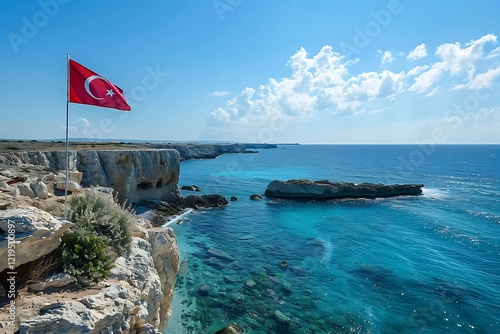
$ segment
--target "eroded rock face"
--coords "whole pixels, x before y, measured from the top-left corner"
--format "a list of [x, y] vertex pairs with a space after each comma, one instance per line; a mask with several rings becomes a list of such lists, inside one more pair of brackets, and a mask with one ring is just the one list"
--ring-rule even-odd
[[179, 153], [175, 150], [112, 150], [108, 151], [78, 151], [78, 170], [83, 172], [82, 185], [97, 185], [111, 187], [117, 192], [120, 201], [136, 202], [148, 198], [152, 198], [164, 200], [173, 200], [179, 196], [178, 182], [180, 170]]
[[[9, 152], [0, 154], [0, 164], [15, 166], [26, 164], [43, 166], [57, 170], [66, 170], [66, 151], [32, 151], [30, 152]], [[76, 170], [76, 151], [71, 151], [68, 153], [69, 157], [69, 170]]]
[[[70, 229], [74, 224], [66, 221], [57, 219], [45, 211], [32, 207], [19, 207], [21, 208], [9, 209], [0, 211], [0, 228], [7, 236], [10, 232], [14, 231], [16, 245], [15, 248], [15, 266], [30, 262], [50, 253], [59, 247], [61, 243], [61, 235]], [[7, 259], [8, 245], [8, 239], [5, 238], [0, 241], [0, 259]], [[7, 260], [0, 262], [0, 272], [8, 267]]]
[[[118, 194], [118, 199], [122, 202], [137, 202], [144, 199], [150, 198], [168, 201], [176, 199], [180, 195], [178, 184], [180, 169], [180, 159], [179, 152], [174, 149], [145, 149], [143, 150], [86, 150], [69, 152], [69, 159], [70, 179], [80, 183], [84, 186], [97, 186], [112, 187]], [[0, 164], [16, 166], [25, 165], [35, 165], [63, 171], [66, 169], [66, 156], [64, 151], [50, 152], [37, 152], [12, 152], [0, 154]], [[47, 198], [45, 192], [39, 187], [35, 188], [31, 185], [36, 197], [43, 199]], [[5, 191], [11, 191], [11, 189], [4, 185]], [[54, 180], [42, 180], [49, 183]]]
[[168, 228], [154, 228], [148, 230], [151, 247], [151, 254], [154, 264], [159, 276], [161, 285], [161, 290], [163, 293], [163, 298], [160, 298], [159, 303], [159, 319], [160, 321], [159, 328], [162, 328], [166, 326], [166, 322], [172, 311], [171, 308], [171, 302], [173, 297], [175, 278], [179, 270], [179, 252], [175, 235], [172, 229]]
[[271, 197], [305, 199], [333, 199], [356, 198], [366, 198], [391, 197], [405, 195], [418, 195], [422, 193], [423, 184], [396, 184], [390, 185], [367, 183], [356, 184], [352, 183], [342, 182], [300, 180], [292, 180], [286, 181], [274, 180], [268, 186], [264, 195]]
[[169, 316], [175, 278], [179, 268], [179, 256], [176, 238], [174, 232], [168, 228], [152, 228], [149, 222], [139, 218], [133, 229], [135, 236], [128, 254], [117, 259], [108, 279], [100, 283], [101, 289], [70, 300], [58, 301], [50, 300], [50, 295], [44, 295], [40, 297], [42, 306], [37, 313], [28, 317], [19, 312], [20, 333], [149, 333], [160, 334], [159, 329], [164, 327]]

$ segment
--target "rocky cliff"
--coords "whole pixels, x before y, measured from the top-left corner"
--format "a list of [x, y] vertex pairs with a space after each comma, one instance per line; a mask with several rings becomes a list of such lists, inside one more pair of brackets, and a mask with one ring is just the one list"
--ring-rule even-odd
[[[29, 284], [23, 288], [17, 285], [16, 298], [12, 299], [11, 288], [2, 286], [3, 293], [0, 297], [3, 307], [0, 311], [0, 332], [12, 333], [18, 330], [23, 333], [156, 333], [165, 326], [171, 312], [170, 305], [173, 296], [174, 280], [179, 267], [179, 254], [176, 238], [172, 230], [168, 228], [153, 228], [149, 222], [138, 217], [132, 227], [134, 235], [130, 251], [117, 259], [109, 277], [90, 290], [78, 290], [72, 284], [74, 280], [68, 274], [59, 274], [48, 277], [35, 284]], [[47, 263], [45, 257], [61, 243], [60, 236], [72, 225], [53, 217], [46, 212], [34, 207], [13, 205], [13, 209], [0, 210], [0, 229], [13, 240], [0, 240], [0, 254], [7, 254], [11, 244], [15, 244], [15, 269], [10, 268], [0, 274], [4, 283], [4, 278], [13, 276], [18, 284], [27, 271], [35, 270], [43, 271], [42, 265]], [[10, 319], [9, 306], [14, 304], [15, 316]], [[7, 297], [11, 300], [4, 302]]]
[[150, 146], [159, 149], [176, 149], [180, 154], [181, 160], [202, 159], [208, 159], [215, 158], [223, 154], [232, 153], [256, 153], [255, 149], [264, 149], [275, 148], [278, 146], [274, 144], [244, 143], [246, 144], [237, 143], [233, 144], [156, 144]]
[[270, 183], [265, 191], [265, 195], [270, 197], [304, 199], [334, 199], [357, 198], [366, 198], [370, 199], [382, 197], [391, 197], [405, 195], [418, 195], [422, 193], [423, 184], [398, 184], [390, 185], [367, 183], [358, 184], [343, 182], [331, 182], [326, 180], [316, 181], [302, 180], [291, 180], [285, 181], [275, 180]]
[[[171, 149], [149, 149], [145, 150], [105, 150], [99, 151], [91, 150], [69, 151], [69, 164], [70, 170], [77, 170], [83, 173], [81, 180], [82, 185], [86, 186], [97, 185], [113, 188], [117, 193], [120, 201], [136, 202], [149, 198], [153, 198], [168, 201], [176, 199], [180, 196], [178, 185], [180, 169], [180, 157], [178, 151]], [[65, 152], [37, 151], [39, 152], [16, 152], [0, 153], [0, 164], [8, 166], [31, 165], [42, 166], [48, 169], [59, 170], [65, 170], [65, 163], [66, 157]]]

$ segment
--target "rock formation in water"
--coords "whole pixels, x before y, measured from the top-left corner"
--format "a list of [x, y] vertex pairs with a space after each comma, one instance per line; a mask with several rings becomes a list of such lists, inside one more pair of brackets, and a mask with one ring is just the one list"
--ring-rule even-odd
[[275, 180], [269, 183], [265, 192], [266, 196], [270, 197], [294, 199], [335, 199], [358, 198], [364, 198], [371, 199], [385, 197], [392, 197], [404, 195], [418, 195], [422, 193], [423, 184], [395, 184], [389, 185], [369, 183], [362, 183], [358, 184], [343, 182], [331, 182], [326, 180], [314, 181], [301, 179], [285, 181]]

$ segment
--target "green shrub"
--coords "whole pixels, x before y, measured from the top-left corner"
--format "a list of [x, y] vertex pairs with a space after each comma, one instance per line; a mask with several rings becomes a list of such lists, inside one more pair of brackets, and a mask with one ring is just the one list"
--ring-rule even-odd
[[62, 259], [65, 272], [76, 277], [78, 287], [87, 287], [107, 277], [112, 264], [116, 257], [128, 252], [132, 238], [130, 226], [133, 218], [130, 208], [119, 205], [115, 199], [108, 195], [103, 193], [87, 191], [84, 195], [72, 197], [68, 212], [68, 220], [77, 225], [63, 238], [64, 246]]
[[62, 259], [65, 272], [76, 277], [76, 283], [79, 287], [84, 288], [88, 287], [107, 277], [113, 260], [107, 254], [109, 247], [105, 238], [96, 234], [87, 233], [84, 229], [80, 229], [65, 235], [63, 240], [65, 244], [62, 255]]
[[130, 209], [117, 204], [116, 200], [108, 195], [97, 192], [88, 191], [82, 196], [77, 196], [73, 197], [70, 204], [69, 219], [73, 223], [91, 233], [95, 233], [106, 238], [108, 245], [112, 246], [118, 255], [122, 255], [127, 251], [131, 241], [130, 225], [132, 220], [132, 215]]

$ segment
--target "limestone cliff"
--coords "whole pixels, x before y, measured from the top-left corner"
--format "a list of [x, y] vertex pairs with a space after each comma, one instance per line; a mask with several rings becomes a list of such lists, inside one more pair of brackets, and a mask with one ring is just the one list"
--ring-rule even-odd
[[155, 144], [150, 146], [159, 149], [175, 149], [179, 151], [181, 160], [204, 159], [208, 159], [215, 158], [223, 154], [232, 153], [256, 153], [250, 149], [264, 149], [275, 148], [278, 146], [274, 144], [244, 143], [235, 143], [233, 144]]
[[[113, 188], [117, 193], [120, 201], [136, 202], [149, 198], [153, 198], [168, 201], [176, 199], [180, 196], [178, 185], [180, 169], [180, 159], [179, 152], [173, 149], [149, 149], [145, 150], [108, 150], [98, 151], [92, 150], [70, 151], [69, 170], [78, 170], [84, 174], [81, 181], [84, 186], [98, 185]], [[0, 164], [9, 166], [30, 165], [42, 166], [53, 170], [65, 170], [65, 152], [37, 151], [39, 152], [16, 152], [0, 153]]]
[[[168, 228], [153, 228], [149, 222], [138, 217], [133, 228], [134, 237], [130, 251], [125, 255], [117, 259], [109, 277], [90, 290], [78, 290], [71, 286], [72, 280], [65, 275], [56, 275], [36, 284], [32, 284], [21, 290], [15, 300], [16, 314], [15, 323], [10, 322], [8, 304], [0, 312], [0, 333], [4, 330], [9, 334], [17, 330], [21, 333], [140, 333], [160, 333], [159, 329], [164, 327], [171, 311], [170, 306], [173, 295], [174, 282], [179, 266], [179, 254], [176, 238], [172, 230]], [[1, 229], [5, 232], [5, 224], [15, 225], [16, 233], [16, 250], [21, 251], [22, 246], [38, 245], [45, 240], [48, 246], [60, 241], [60, 231], [66, 230], [66, 225], [60, 224], [47, 213], [35, 207], [20, 207], [0, 211]], [[52, 232], [52, 239], [44, 238], [38, 233], [33, 233], [28, 239], [21, 230]], [[44, 252], [35, 252], [21, 257], [27, 261], [35, 261], [43, 256]], [[17, 276], [21, 275], [20, 263], [16, 263]], [[7, 244], [1, 244], [0, 252], [7, 250]]]
[[78, 151], [76, 168], [83, 173], [82, 184], [86, 186], [95, 185], [110, 187], [116, 191], [121, 202], [127, 200], [134, 203], [149, 198], [154, 198], [167, 201], [174, 200], [180, 196], [178, 185], [180, 170], [180, 159], [178, 151], [170, 149], [135, 150]]

